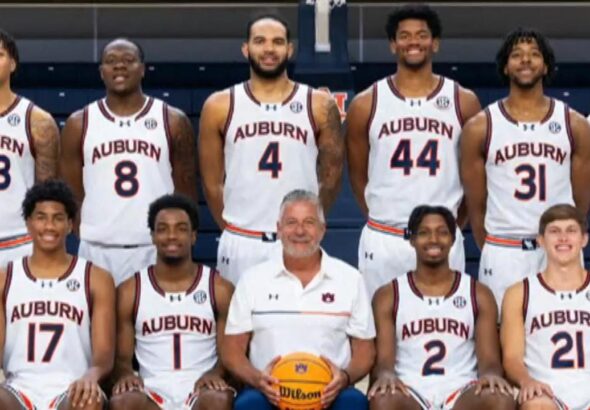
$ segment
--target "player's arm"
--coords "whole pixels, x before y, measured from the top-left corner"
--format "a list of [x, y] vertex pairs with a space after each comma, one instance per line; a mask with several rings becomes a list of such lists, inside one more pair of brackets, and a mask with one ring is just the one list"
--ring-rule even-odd
[[[82, 140], [85, 126], [84, 111], [80, 110], [71, 115], [68, 119], [62, 131], [59, 167], [59, 173], [61, 178], [69, 185], [73, 192], [80, 208], [85, 196], [82, 177], [83, 164], [82, 151]], [[79, 214], [75, 221], [74, 231], [79, 233]]]
[[570, 110], [569, 112], [571, 128], [574, 144], [574, 148], [572, 156], [571, 174], [573, 194], [576, 207], [586, 214], [590, 209], [590, 175], [590, 125], [586, 119], [576, 111]]
[[511, 386], [504, 380], [499, 341], [497, 328], [498, 316], [497, 306], [493, 295], [489, 288], [478, 282], [473, 282], [472, 285], [476, 286], [476, 292], [477, 316], [475, 322], [475, 348], [478, 366], [478, 370], [479, 378], [476, 392], [480, 391], [484, 388], [489, 388], [493, 391], [499, 391], [505, 394], [512, 394]]
[[[215, 274], [214, 281], [214, 288], [217, 311], [216, 326], [217, 335], [216, 333], [217, 352], [221, 352], [230, 301], [233, 294], [234, 287], [231, 283], [223, 278], [219, 274]], [[228, 386], [224, 379], [226, 372], [219, 357], [214, 367], [203, 375], [195, 384], [195, 392], [198, 393], [199, 389], [204, 388], [219, 390], [227, 388]]]
[[35, 181], [38, 182], [57, 177], [58, 172], [59, 146], [59, 131], [56, 123], [52, 116], [47, 112], [35, 106], [32, 110], [30, 120], [30, 126], [35, 154]]
[[398, 390], [407, 395], [409, 394], [405, 386], [397, 377], [395, 373], [396, 347], [396, 338], [394, 318], [394, 305], [396, 303], [392, 284], [388, 283], [377, 290], [373, 298], [372, 305], [376, 328], [376, 362], [371, 373], [371, 378], [372, 384], [368, 392], [368, 398], [371, 399], [376, 395], [391, 392]]
[[[4, 357], [5, 338], [6, 332], [6, 320], [5, 303], [0, 303], [0, 357]], [[0, 269], [0, 295], [4, 295], [5, 288], [6, 284], [7, 273], [5, 269]]]
[[197, 204], [198, 198], [196, 183], [197, 169], [195, 162], [196, 160], [196, 141], [192, 125], [185, 113], [178, 109], [168, 106], [167, 112], [172, 146], [170, 147], [172, 154], [172, 176], [176, 193], [180, 193], [190, 198]]
[[113, 388], [113, 394], [118, 394], [143, 388], [142, 380], [134, 374], [132, 363], [135, 347], [135, 339], [134, 312], [136, 297], [136, 279], [135, 274], [117, 287], [116, 321], [117, 325], [116, 330], [116, 355], [114, 373], [115, 384]]
[[[461, 120], [463, 124], [473, 117], [479, 112], [481, 111], [481, 105], [477, 96], [473, 91], [459, 86], [459, 107], [461, 116]], [[467, 207], [466, 205], [465, 198], [463, 198], [459, 207], [457, 217], [457, 223], [460, 228], [464, 228], [468, 221]]]
[[100, 402], [103, 397], [98, 383], [103, 380], [109, 375], [113, 368], [115, 352], [115, 322], [116, 318], [115, 309], [115, 291], [114, 282], [110, 274], [104, 270], [93, 265], [90, 274], [91, 340], [92, 359], [90, 367], [82, 377], [71, 384], [68, 391], [68, 398], [73, 407], [89, 405], [94, 402]]
[[198, 151], [200, 172], [203, 191], [211, 214], [220, 228], [224, 229], [226, 224], [222, 217], [224, 205], [223, 196], [225, 172], [224, 155], [224, 131], [230, 110], [230, 91], [223, 91], [212, 94], [206, 101], [201, 112], [199, 130]]
[[312, 96], [312, 108], [314, 119], [318, 129], [317, 143], [318, 149], [318, 167], [319, 197], [326, 214], [335, 201], [341, 186], [342, 172], [344, 160], [344, 146], [340, 113], [335, 101], [327, 92], [314, 90]]
[[369, 141], [368, 130], [373, 101], [372, 89], [368, 89], [357, 95], [352, 101], [347, 112], [346, 125], [346, 134], [345, 138], [348, 166], [349, 177], [353, 193], [364, 215], [368, 215], [368, 208], [365, 198], [365, 189], [368, 182], [368, 173]]
[[487, 183], [485, 169], [485, 144], [487, 129], [487, 119], [484, 111], [482, 111], [470, 120], [466, 124], [462, 131], [460, 139], [460, 171], [470, 223], [476, 243], [481, 249], [485, 241], [486, 234], [484, 224], [486, 208], [487, 190]]

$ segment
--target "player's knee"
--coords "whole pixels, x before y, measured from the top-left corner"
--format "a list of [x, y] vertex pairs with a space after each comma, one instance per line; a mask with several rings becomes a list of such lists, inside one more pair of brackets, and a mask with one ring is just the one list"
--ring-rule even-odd
[[524, 403], [520, 405], [519, 410], [558, 410], [558, 408], [554, 402], [549, 398], [544, 396], [529, 400]]
[[478, 405], [477, 409], [486, 410], [515, 410], [517, 407], [516, 401], [510, 396], [497, 392], [491, 393], [487, 388], [481, 392], [479, 396]]
[[120, 394], [112, 396], [108, 403], [108, 410], [133, 410], [137, 409], [136, 403], [134, 399], [127, 393], [122, 393], [124, 394]]
[[361, 392], [353, 387], [350, 387], [340, 392], [336, 399], [331, 407], [332, 410], [363, 410], [368, 409], [368, 402], [366, 396]]
[[199, 394], [198, 400], [196, 404], [193, 408], [193, 410], [231, 410], [233, 405], [234, 397], [234, 392], [231, 390], [224, 390], [220, 391], [216, 390], [206, 389]]
[[394, 395], [388, 393], [383, 395], [379, 394], [373, 397], [370, 402], [370, 410], [419, 410], [420, 408], [417, 403], [413, 400], [407, 397], [397, 393]]

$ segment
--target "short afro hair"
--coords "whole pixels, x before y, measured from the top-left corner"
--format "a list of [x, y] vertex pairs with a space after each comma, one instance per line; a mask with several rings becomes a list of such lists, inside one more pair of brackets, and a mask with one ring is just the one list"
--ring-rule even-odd
[[286, 20], [277, 14], [271, 13], [265, 13], [263, 14], [259, 14], [254, 17], [248, 21], [247, 26], [246, 37], [246, 41], [250, 40], [251, 33], [251, 29], [254, 24], [261, 20], [267, 19], [276, 21], [277, 22], [284, 26], [286, 33], [286, 38], [289, 43], [291, 40], [291, 35], [289, 26]]
[[420, 4], [408, 4], [396, 9], [390, 14], [389, 14], [385, 28], [386, 33], [390, 41], [395, 40], [397, 32], [400, 22], [409, 19], [413, 19], [425, 21], [430, 31], [433, 38], [440, 38], [442, 34], [442, 25], [438, 15], [429, 5], [418, 3]]
[[440, 215], [444, 220], [454, 241], [456, 234], [456, 221], [454, 216], [450, 210], [443, 206], [437, 206], [421, 205], [414, 208], [410, 216], [408, 224], [408, 229], [411, 237], [415, 237], [419, 227], [423, 220], [428, 215]]
[[151, 232], [155, 232], [155, 224], [156, 218], [159, 212], [166, 209], [179, 209], [184, 211], [188, 214], [191, 224], [192, 231], [197, 231], [199, 224], [198, 208], [197, 207], [192, 200], [185, 196], [177, 194], [168, 194], [157, 199], [150, 204], [148, 214], [148, 226]]
[[36, 183], [26, 192], [25, 197], [22, 203], [22, 215], [25, 220], [29, 218], [33, 213], [37, 203], [41, 202], [50, 201], [61, 203], [64, 207], [67, 215], [70, 220], [74, 220], [77, 214], [78, 208], [76, 200], [72, 191], [66, 183], [60, 180], [52, 179]]
[[504, 84], [509, 84], [509, 77], [503, 72], [508, 62], [511, 53], [515, 45], [522, 42], [536, 42], [543, 57], [544, 62], [547, 68], [547, 73], [543, 78], [544, 84], [549, 84], [555, 75], [556, 61], [554, 52], [547, 38], [538, 30], [531, 28], [525, 28], [519, 27], [508, 34], [504, 40], [496, 56], [497, 71]]
[[116, 38], [106, 43], [102, 49], [100, 56], [101, 56], [101, 63], [104, 56], [104, 54], [107, 48], [108, 47], [113, 43], [117, 41], [125, 41], [135, 46], [137, 49], [138, 57], [141, 64], [145, 63], [145, 53], [143, 49], [139, 43], [138, 42], [128, 38], [122, 37], [118, 38]]

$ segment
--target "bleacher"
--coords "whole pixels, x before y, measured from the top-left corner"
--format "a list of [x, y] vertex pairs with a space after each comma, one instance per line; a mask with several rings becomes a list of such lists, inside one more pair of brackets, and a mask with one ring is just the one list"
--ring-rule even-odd
[[[31, 63], [22, 64], [14, 81], [16, 90], [53, 114], [62, 128], [68, 115], [105, 94], [96, 64], [84, 63], [50, 64]], [[197, 132], [200, 111], [205, 100], [213, 92], [246, 79], [248, 75], [248, 64], [222, 63], [161, 63], [153, 64], [147, 63], [144, 89], [146, 93], [162, 99], [184, 111], [190, 118]], [[365, 222], [355, 201], [345, 172], [341, 192], [335, 205], [328, 215], [328, 231], [322, 245], [331, 253], [353, 264], [357, 265], [357, 249], [361, 229]], [[494, 63], [477, 63], [454, 64], [434, 64], [436, 72], [457, 80], [464, 86], [474, 90], [484, 106], [506, 95], [507, 89], [499, 82]], [[547, 93], [566, 102], [577, 111], [586, 114], [590, 106], [590, 79], [583, 64], [567, 64], [559, 66], [558, 74]], [[395, 71], [395, 64], [379, 64], [351, 64], [348, 82], [331, 82], [327, 77], [317, 77], [311, 85], [317, 87], [327, 86], [333, 92], [347, 92], [345, 110], [355, 93], [367, 88], [374, 81]], [[200, 192], [200, 210], [201, 224], [194, 255], [197, 260], [210, 264], [215, 264], [219, 231], [208, 210], [202, 194]], [[476, 274], [480, 253], [468, 228], [464, 231], [468, 273]], [[70, 251], [77, 249], [77, 243], [73, 237], [69, 242]], [[585, 257], [590, 258], [590, 252]]]

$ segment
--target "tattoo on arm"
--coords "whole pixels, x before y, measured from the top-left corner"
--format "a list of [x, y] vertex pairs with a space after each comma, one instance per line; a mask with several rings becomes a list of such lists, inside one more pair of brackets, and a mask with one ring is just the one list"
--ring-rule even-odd
[[59, 132], [56, 124], [53, 119], [49, 117], [31, 121], [31, 130], [35, 152], [35, 181], [43, 181], [57, 176], [59, 149]]
[[342, 133], [340, 113], [334, 100], [330, 98], [326, 102], [322, 108], [323, 111], [322, 116], [326, 119], [320, 125], [320, 133], [318, 141], [318, 176], [320, 187], [320, 198], [326, 212], [334, 202], [338, 193], [340, 188], [343, 164], [344, 148]]
[[197, 201], [196, 180], [196, 152], [195, 154], [196, 145], [194, 133], [192, 126], [187, 116], [183, 115], [178, 118], [178, 126], [176, 134], [173, 137], [173, 168], [174, 182], [177, 190], [186, 195], [196, 202]]

